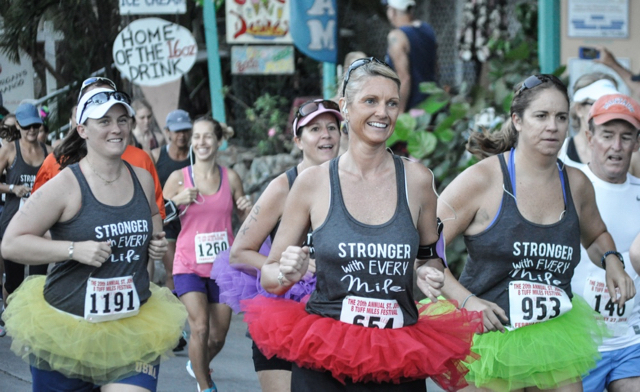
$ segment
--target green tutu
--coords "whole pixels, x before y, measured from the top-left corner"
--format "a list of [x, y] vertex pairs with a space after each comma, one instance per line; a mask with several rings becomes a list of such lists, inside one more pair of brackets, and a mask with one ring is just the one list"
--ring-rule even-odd
[[136, 373], [136, 365], [153, 363], [169, 354], [178, 342], [187, 318], [187, 312], [185, 308], [168, 289], [151, 284], [151, 296], [146, 303], [141, 306], [139, 314], [127, 318], [99, 323], [91, 323], [83, 319], [55, 309], [46, 302], [43, 295], [45, 276], [35, 276], [27, 279], [10, 297], [10, 304], [2, 316], [6, 326], [7, 334], [13, 338], [11, 349], [14, 353], [33, 366], [40, 369], [57, 371], [70, 378], [77, 378], [100, 385], [110, 383]]
[[503, 333], [493, 332], [475, 336], [472, 351], [480, 355], [480, 360], [468, 364], [469, 372], [466, 377], [469, 384], [501, 392], [535, 386], [541, 389], [553, 388], [578, 381], [592, 369], [600, 358], [598, 348], [604, 337], [609, 337], [610, 333], [600, 315], [591, 309], [585, 300], [574, 294], [572, 301], [572, 309], [560, 317], [541, 323], [531, 325]]

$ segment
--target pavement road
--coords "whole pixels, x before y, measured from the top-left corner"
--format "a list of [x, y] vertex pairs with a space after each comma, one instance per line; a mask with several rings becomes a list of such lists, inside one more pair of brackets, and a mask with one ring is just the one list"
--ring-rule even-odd
[[[220, 392], [260, 392], [260, 386], [252, 364], [251, 341], [246, 336], [246, 325], [242, 320], [242, 315], [233, 315], [231, 324], [224, 348], [212, 362], [213, 378]], [[32, 391], [31, 377], [28, 365], [10, 351], [11, 338], [7, 336], [0, 338], [0, 392], [28, 392]], [[196, 381], [187, 373], [185, 366], [188, 359], [187, 348], [161, 364], [159, 377], [158, 392], [197, 392]], [[428, 379], [427, 385], [430, 392], [443, 391]]]

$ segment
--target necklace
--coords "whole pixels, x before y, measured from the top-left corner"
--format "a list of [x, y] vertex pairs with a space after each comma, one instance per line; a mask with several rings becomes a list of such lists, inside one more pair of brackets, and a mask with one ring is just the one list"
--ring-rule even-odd
[[95, 169], [91, 163], [87, 158], [86, 160], [87, 162], [90, 167], [94, 173], [95, 174], [102, 180], [105, 182], [105, 185], [108, 185], [118, 180], [121, 175], [122, 171], [121, 169], [122, 165], [119, 166], [119, 170], [117, 175], [115, 179], [111, 180], [108, 180], [102, 177]]

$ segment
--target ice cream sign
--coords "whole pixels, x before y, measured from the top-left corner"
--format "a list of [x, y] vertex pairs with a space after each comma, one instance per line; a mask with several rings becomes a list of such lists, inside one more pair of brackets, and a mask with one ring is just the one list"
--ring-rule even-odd
[[113, 46], [113, 56], [116, 67], [121, 73], [123, 78], [129, 79], [132, 83], [143, 86], [155, 86], [179, 79], [192, 68], [196, 60], [197, 52], [197, 45], [189, 30], [181, 26], [159, 18], [147, 18], [136, 20], [123, 29], [118, 35]]
[[252, 43], [261, 43], [265, 44], [278, 43], [293, 43], [289, 33], [290, 27], [290, 17], [289, 2], [292, 0], [226, 0], [226, 20], [227, 42], [231, 44]]

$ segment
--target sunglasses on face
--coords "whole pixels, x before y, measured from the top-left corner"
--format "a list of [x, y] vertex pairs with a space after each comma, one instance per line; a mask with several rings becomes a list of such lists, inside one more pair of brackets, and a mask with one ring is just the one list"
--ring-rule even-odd
[[98, 105], [103, 104], [109, 101], [113, 97], [117, 101], [125, 103], [129, 105], [131, 101], [130, 97], [126, 93], [118, 91], [109, 91], [107, 92], [101, 92], [96, 94], [87, 100], [84, 105], [81, 112], [80, 118], [82, 121], [84, 112], [89, 105]]
[[294, 134], [298, 135], [298, 123], [300, 119], [309, 115], [319, 110], [320, 108], [320, 103], [326, 109], [335, 110], [339, 112], [339, 106], [336, 102], [328, 100], [319, 99], [312, 101], [308, 101], [302, 104], [297, 110], [293, 125]]
[[30, 124], [32, 125], [24, 126], [20, 126], [21, 129], [25, 131], [34, 130], [38, 130], [41, 126], [41, 124]]
[[345, 76], [342, 93], [343, 98], [345, 95], [346, 87], [351, 75], [352, 71], [366, 64], [373, 62], [383, 65], [389, 68], [391, 68], [386, 62], [381, 61], [374, 57], [370, 57], [368, 58], [364, 58], [356, 60], [350, 65]]
[[78, 103], [79, 102], [82, 96], [85, 89], [90, 86], [96, 84], [106, 85], [110, 87], [114, 90], [117, 90], [116, 86], [114, 82], [107, 78], [99, 77], [92, 77], [83, 81], [80, 91], [78, 99]]

